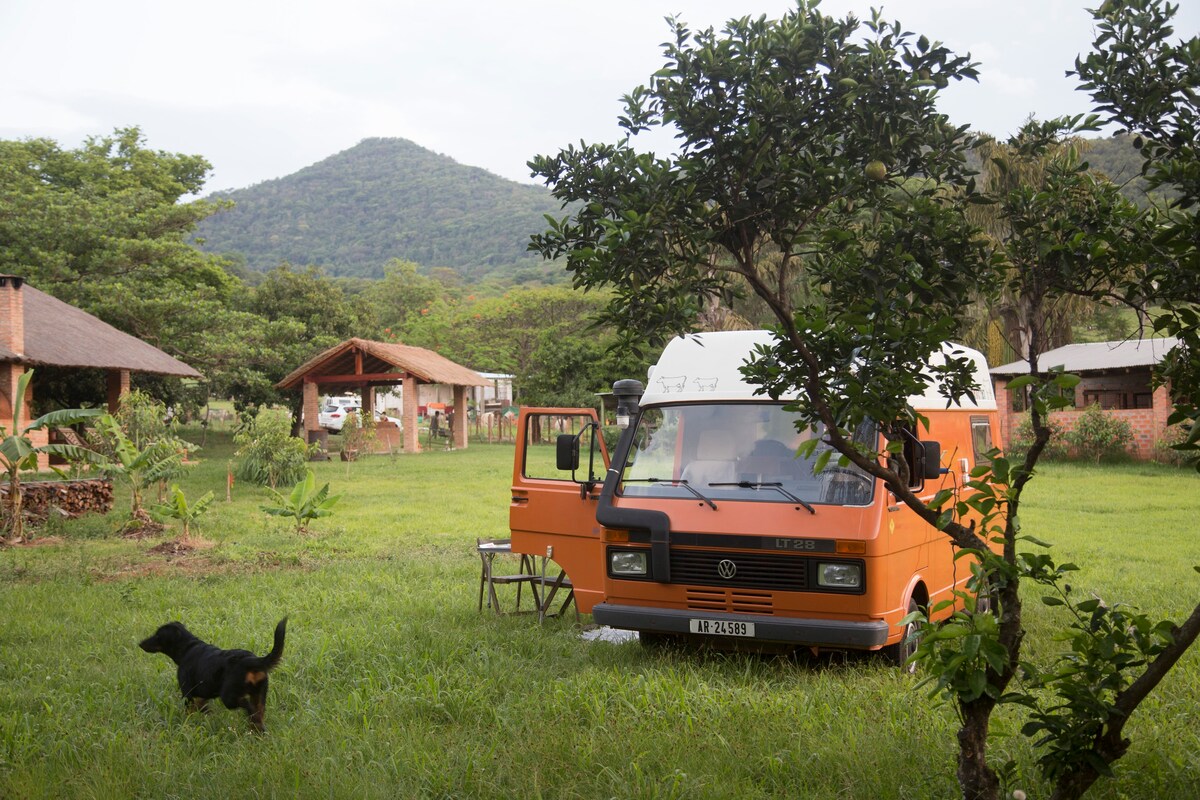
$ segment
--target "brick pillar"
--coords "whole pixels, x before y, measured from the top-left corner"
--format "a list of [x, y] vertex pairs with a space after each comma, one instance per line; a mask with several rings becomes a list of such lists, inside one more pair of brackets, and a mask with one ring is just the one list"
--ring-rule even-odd
[[1153, 454], [1155, 445], [1164, 438], [1164, 433], [1167, 426], [1167, 420], [1174, 408], [1171, 396], [1171, 388], [1168, 383], [1155, 388], [1152, 397], [1152, 406], [1153, 416], [1151, 450]]
[[0, 347], [21, 356], [25, 354], [24, 309], [24, 296], [21, 290], [23, 279], [17, 276], [0, 275]]
[[[0, 363], [0, 423], [7, 427], [13, 420], [13, 407], [16, 394], [18, 381], [25, 370], [23, 366], [15, 363]], [[23, 407], [22, 415], [23, 419], [19, 421], [22, 425], [28, 421], [28, 407], [26, 403]]]
[[313, 437], [307, 434], [320, 430], [319, 417], [318, 385], [306, 379], [302, 386], [302, 412], [306, 434], [305, 441], [312, 441]]
[[109, 413], [114, 414], [118, 411], [122, 397], [130, 391], [130, 370], [109, 370], [107, 374], [107, 403]]
[[402, 389], [403, 393], [402, 397], [403, 447], [408, 453], [416, 453], [420, 451], [417, 423], [419, 399], [418, 383], [412, 375], [406, 375], [403, 380]]
[[994, 390], [999, 418], [1001, 443], [997, 445], [1003, 449], [1004, 445], [1010, 440], [1012, 424], [1011, 420], [1012, 410], [1012, 401], [1009, 395], [1008, 386], [1008, 378], [998, 378], [994, 379]]
[[468, 444], [469, 423], [466, 386], [456, 385], [453, 388], [455, 417], [453, 434], [455, 447], [465, 449]]

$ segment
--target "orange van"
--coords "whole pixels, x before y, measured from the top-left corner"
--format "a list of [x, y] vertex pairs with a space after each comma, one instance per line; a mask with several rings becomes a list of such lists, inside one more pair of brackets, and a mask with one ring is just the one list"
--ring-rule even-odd
[[[595, 411], [584, 409], [525, 409], [520, 419], [510, 515], [513, 551], [552, 556], [571, 578], [580, 612], [591, 612], [596, 623], [639, 631], [644, 641], [683, 636], [728, 645], [883, 650], [900, 664], [912, 650], [902, 620], [913, 608], [933, 606], [964, 589], [971, 572], [948, 538], [896, 500], [879, 480], [854, 467], [839, 467], [835, 457], [818, 474], [813, 466], [825, 445], [818, 445], [808, 459], [796, 455], [803, 440], [820, 432], [797, 431], [794, 415], [744, 381], [739, 370], [758, 344], [771, 343], [769, 331], [693, 334], [670, 341], [646, 382], [617, 381], [618, 424], [625, 424], [610, 461]], [[961, 489], [973, 468], [998, 441], [997, 409], [983, 354], [957, 345], [945, 346], [975, 362], [978, 388], [974, 398], [949, 407], [934, 386], [908, 402], [930, 422], [903, 450], [918, 496], [928, 499], [944, 488]], [[868, 445], [881, 445], [875, 424], [863, 424], [855, 435]]]

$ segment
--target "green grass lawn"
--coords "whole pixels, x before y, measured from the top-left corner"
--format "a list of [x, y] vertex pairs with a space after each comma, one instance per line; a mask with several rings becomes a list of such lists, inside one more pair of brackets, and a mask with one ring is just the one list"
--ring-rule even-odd
[[[216, 430], [184, 487], [190, 499], [212, 489], [219, 498], [195, 532], [206, 545], [184, 554], [151, 552], [166, 539], [125, 540], [116, 536], [125, 497], [113, 514], [50, 525], [43, 544], [0, 550], [0, 798], [178, 797], [921, 798], [956, 796], [954, 712], [913, 689], [918, 679], [862, 658], [804, 659], [702, 654], [582, 640], [572, 616], [540, 626], [529, 616], [496, 617], [476, 610], [479, 570], [475, 537], [506, 535], [512, 447], [501, 445], [313, 464], [318, 480], [345, 494], [335, 513], [304, 536], [258, 510], [269, 499], [265, 490], [238, 483], [225, 503], [225, 474], [232, 454], [227, 433]], [[1087, 467], [1054, 464], [1033, 485], [1024, 513], [1025, 531], [1054, 543], [1057, 558], [1079, 562], [1078, 588], [1179, 618], [1197, 601], [1200, 482], [1195, 474], [1149, 466]], [[242, 713], [184, 714], [170, 660], [140, 652], [135, 643], [174, 618], [217, 645], [268, 651], [275, 622], [286, 613], [290, 618], [284, 661], [272, 677], [265, 736], [254, 736]], [[1200, 657], [1193, 651], [1128, 727], [1135, 745], [1118, 767], [1118, 777], [1092, 790], [1096, 798], [1194, 798], [1200, 775]], [[994, 761], [1017, 760], [1019, 786], [1042, 797], [1017, 710], [1001, 712], [992, 744]], [[1057, 612], [1031, 599], [1029, 653], [1050, 652]]]

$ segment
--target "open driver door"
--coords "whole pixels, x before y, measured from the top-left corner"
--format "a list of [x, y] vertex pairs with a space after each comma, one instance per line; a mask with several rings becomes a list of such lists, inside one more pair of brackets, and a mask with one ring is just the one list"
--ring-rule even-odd
[[603, 552], [596, 510], [599, 494], [609, 463], [597, 413], [592, 408], [521, 408], [518, 420], [510, 510], [511, 551], [541, 557], [548, 555], [565, 571], [572, 585], [578, 610], [586, 614], [603, 599], [605, 574]]

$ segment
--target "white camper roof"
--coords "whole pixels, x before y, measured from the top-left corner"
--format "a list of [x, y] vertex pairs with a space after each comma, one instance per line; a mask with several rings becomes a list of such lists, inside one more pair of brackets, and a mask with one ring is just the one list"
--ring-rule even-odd
[[[643, 406], [667, 403], [702, 402], [761, 401], [770, 399], [765, 395], [755, 393], [759, 387], [746, 383], [739, 369], [750, 360], [756, 344], [771, 345], [775, 340], [773, 334], [767, 330], [699, 333], [677, 337], [669, 342], [656, 365], [650, 368], [645, 392], [640, 401]], [[978, 351], [959, 345], [946, 343], [942, 351], [966, 355], [976, 362], [976, 377], [979, 385], [974, 402], [965, 396], [955, 407], [962, 409], [995, 410], [996, 404], [985, 358]], [[924, 394], [908, 398], [915, 410], [946, 409], [947, 403], [932, 381]], [[784, 400], [795, 399], [794, 394], [780, 398]]]

